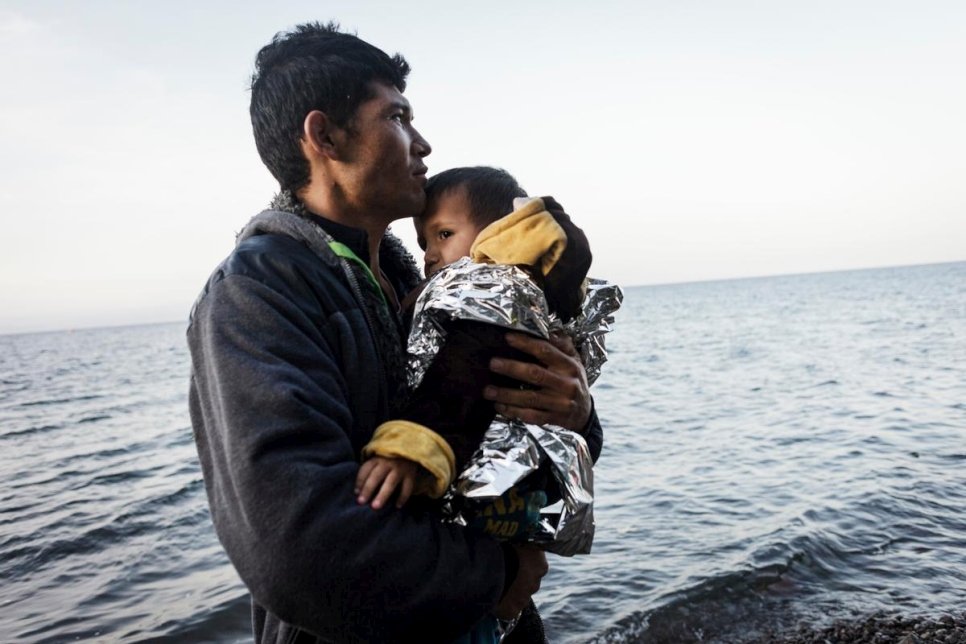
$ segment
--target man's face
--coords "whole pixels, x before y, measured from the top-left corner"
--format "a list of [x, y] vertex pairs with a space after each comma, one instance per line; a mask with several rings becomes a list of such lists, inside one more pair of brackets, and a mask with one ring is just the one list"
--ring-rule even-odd
[[430, 203], [425, 213], [415, 219], [418, 244], [424, 252], [424, 272], [427, 277], [463, 257], [469, 256], [471, 247], [480, 230], [473, 222], [470, 215], [471, 211], [463, 189], [456, 189], [443, 194]]
[[395, 87], [374, 81], [371, 86], [374, 96], [359, 106], [351, 124], [352, 133], [349, 137], [345, 150], [341, 188], [350, 207], [371, 216], [387, 216], [389, 220], [414, 216], [425, 207], [426, 166], [422, 159], [431, 152], [431, 147], [412, 125], [412, 109], [406, 98]]

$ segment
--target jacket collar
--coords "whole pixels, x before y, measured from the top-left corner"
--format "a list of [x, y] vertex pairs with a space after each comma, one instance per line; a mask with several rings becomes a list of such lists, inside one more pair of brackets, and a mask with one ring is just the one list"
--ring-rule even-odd
[[[329, 242], [334, 239], [346, 245], [364, 262], [369, 263], [368, 237], [365, 231], [340, 224], [311, 213], [287, 190], [276, 195], [269, 208], [252, 218], [236, 237], [236, 245], [250, 237], [261, 234], [282, 234], [302, 242], [329, 265], [337, 265], [338, 259], [329, 249]], [[380, 244], [380, 264], [401, 297], [412, 289], [420, 280], [421, 276], [414, 259], [399, 239], [387, 230]]]

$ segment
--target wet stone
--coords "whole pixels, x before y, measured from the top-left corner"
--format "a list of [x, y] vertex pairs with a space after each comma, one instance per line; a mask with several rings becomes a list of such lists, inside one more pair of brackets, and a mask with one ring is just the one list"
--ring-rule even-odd
[[931, 618], [923, 616], [906, 616], [880, 613], [851, 620], [839, 620], [823, 628], [800, 625], [796, 630], [770, 632], [758, 638], [746, 640], [741, 644], [966, 644], [966, 612], [958, 615], [947, 614]]

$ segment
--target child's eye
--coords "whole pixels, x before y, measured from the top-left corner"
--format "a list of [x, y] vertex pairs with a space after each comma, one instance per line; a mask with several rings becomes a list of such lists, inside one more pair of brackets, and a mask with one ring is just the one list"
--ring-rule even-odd
[[438, 234], [438, 239], [443, 240], [448, 238], [452, 236], [452, 231], [446, 230], [441, 230]]

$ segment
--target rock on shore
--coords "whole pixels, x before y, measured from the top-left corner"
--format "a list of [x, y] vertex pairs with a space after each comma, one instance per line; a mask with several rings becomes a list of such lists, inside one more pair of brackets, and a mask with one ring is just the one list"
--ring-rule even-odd
[[767, 634], [745, 644], [966, 644], [966, 612], [956, 615], [944, 615], [936, 617], [907, 617], [883, 614], [876, 614], [860, 620], [841, 620], [821, 629], [802, 627], [794, 631]]

